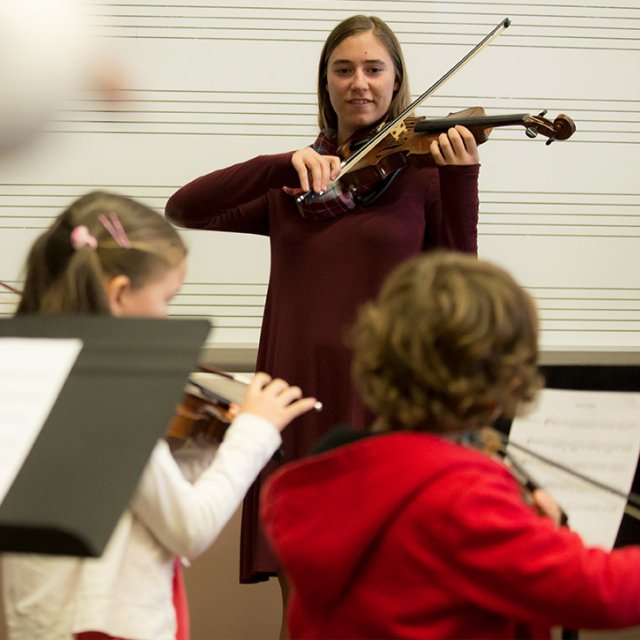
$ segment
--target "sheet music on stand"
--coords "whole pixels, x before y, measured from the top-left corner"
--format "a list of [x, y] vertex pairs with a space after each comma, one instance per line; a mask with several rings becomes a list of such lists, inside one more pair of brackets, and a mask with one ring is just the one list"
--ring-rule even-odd
[[568, 514], [570, 527], [579, 533], [587, 544], [607, 548], [640, 542], [640, 523], [625, 514], [626, 499], [587, 483], [519, 449], [519, 445], [627, 495], [632, 491], [636, 492], [639, 483], [638, 462], [640, 451], [640, 366], [628, 365], [564, 365], [543, 367], [547, 384], [533, 410], [521, 417], [514, 419], [510, 426], [508, 451], [525, 469], [537, 483], [551, 494]]
[[0, 339], [0, 500], [1, 504], [42, 428], [82, 348], [82, 341], [77, 339], [15, 338]]
[[133, 494], [143, 469], [157, 440], [164, 436], [189, 374], [193, 370], [212, 325], [208, 320], [148, 319], [127, 319], [98, 316], [48, 317], [25, 316], [0, 320], [0, 532], [0, 550], [85, 556], [99, 556]]

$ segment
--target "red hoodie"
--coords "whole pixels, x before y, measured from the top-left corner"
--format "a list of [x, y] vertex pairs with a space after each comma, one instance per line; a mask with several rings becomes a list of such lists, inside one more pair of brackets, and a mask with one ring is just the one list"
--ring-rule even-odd
[[288, 618], [290, 638], [400, 638], [549, 638], [552, 625], [573, 628], [616, 628], [640, 624], [640, 547], [631, 547], [611, 552], [584, 546], [578, 535], [535, 514], [523, 501], [520, 488], [504, 465], [488, 456], [433, 435], [423, 433], [400, 432], [368, 438], [283, 467], [267, 483], [262, 496], [262, 518], [273, 547], [292, 586]]

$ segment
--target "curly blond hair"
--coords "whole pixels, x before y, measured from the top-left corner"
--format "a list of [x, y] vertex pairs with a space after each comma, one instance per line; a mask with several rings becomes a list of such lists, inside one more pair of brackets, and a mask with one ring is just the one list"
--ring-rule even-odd
[[352, 345], [355, 351], [353, 367], [356, 382], [368, 407], [378, 416], [383, 429], [411, 429], [443, 432], [484, 426], [495, 420], [498, 414], [513, 418], [518, 406], [533, 399], [543, 382], [537, 364], [537, 313], [532, 299], [505, 271], [494, 265], [471, 256], [453, 252], [435, 251], [409, 260], [396, 269], [385, 282], [377, 299], [363, 308], [352, 332]]

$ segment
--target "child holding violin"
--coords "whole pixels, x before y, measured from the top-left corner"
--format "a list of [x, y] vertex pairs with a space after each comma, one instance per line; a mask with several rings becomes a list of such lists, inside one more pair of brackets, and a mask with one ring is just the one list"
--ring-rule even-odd
[[355, 380], [375, 418], [369, 432], [343, 427], [330, 432], [317, 447], [318, 454], [285, 466], [269, 478], [263, 492], [262, 515], [267, 533], [292, 586], [288, 615], [289, 629], [292, 638], [417, 638], [500, 639], [549, 638], [552, 625], [573, 629], [621, 628], [640, 624], [640, 546], [610, 551], [586, 547], [576, 533], [560, 525], [560, 510], [550, 496], [537, 489], [528, 497], [507, 466], [485, 447], [478, 430], [533, 400], [542, 382], [537, 366], [537, 318], [533, 300], [505, 271], [487, 262], [455, 252], [436, 252], [408, 260], [390, 275], [376, 300], [364, 306], [352, 332]]
[[[410, 167], [343, 193], [327, 187], [339, 175], [341, 146], [368, 136], [377, 125], [400, 115], [411, 102], [406, 67], [399, 41], [382, 19], [355, 14], [337, 25], [330, 33], [321, 52], [318, 75], [318, 118], [320, 133], [313, 144], [296, 151], [258, 157], [205, 175], [182, 187], [167, 201], [166, 216], [178, 225], [194, 229], [269, 235], [271, 248], [270, 276], [256, 367], [296, 383], [324, 400], [323, 414], [307, 414], [296, 421], [296, 429], [285, 432], [282, 463], [304, 456], [331, 425], [343, 420], [364, 428], [369, 417], [350, 378], [351, 352], [342, 339], [360, 304], [374, 296], [386, 275], [404, 259], [439, 246], [476, 254], [477, 234], [479, 157], [474, 136], [464, 127], [454, 127], [431, 143], [431, 166]], [[260, 529], [258, 511], [260, 480], [253, 485], [244, 504], [241, 550], [241, 582], [253, 582], [275, 574], [278, 568]], [[311, 189], [317, 197], [298, 202], [298, 197]], [[272, 471], [275, 463], [266, 468], [264, 476]]]
[[[282, 429], [293, 419], [313, 407], [314, 398], [302, 398], [300, 389], [259, 372], [250, 384], [245, 399], [213, 458], [210, 449], [191, 448], [180, 468], [164, 439], [155, 446], [128, 510], [122, 515], [101, 558], [85, 559], [10, 553], [3, 557], [4, 600], [10, 640], [188, 640], [188, 607], [177, 557], [195, 558], [210, 546], [235, 511], [258, 472], [280, 446]], [[113, 193], [93, 192], [73, 202], [33, 244], [26, 263], [26, 281], [17, 314], [109, 314], [122, 317], [166, 317], [169, 302], [179, 290], [185, 277], [187, 248], [174, 228], [159, 214], [136, 201]]]

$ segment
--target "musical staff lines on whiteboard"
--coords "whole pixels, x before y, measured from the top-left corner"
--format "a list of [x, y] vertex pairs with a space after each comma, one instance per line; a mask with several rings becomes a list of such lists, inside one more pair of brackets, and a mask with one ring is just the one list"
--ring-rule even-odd
[[321, 2], [253, 2], [241, 1], [225, 4], [192, 1], [186, 4], [176, 2], [159, 5], [152, 2], [114, 3], [99, 8], [95, 17], [96, 24], [104, 35], [117, 38], [243, 41], [322, 43], [326, 35], [340, 20], [354, 13], [375, 13], [389, 23], [404, 44], [467, 46], [476, 42], [489, 26], [508, 15], [517, 29], [511, 30], [491, 46], [498, 47], [534, 46], [538, 48], [581, 49], [640, 50], [638, 35], [639, 8], [630, 1], [621, 1], [612, 7], [589, 6], [577, 1], [564, 2], [560, 5], [554, 2], [490, 3], [373, 0], [366, 2], [332, 0]]

